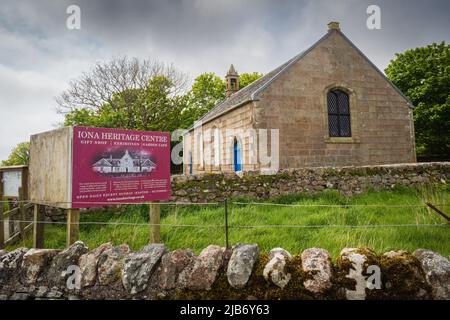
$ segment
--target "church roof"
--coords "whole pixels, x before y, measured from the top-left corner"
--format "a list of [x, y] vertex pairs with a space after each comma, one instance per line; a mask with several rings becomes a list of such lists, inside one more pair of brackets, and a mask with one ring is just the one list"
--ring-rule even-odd
[[[412, 109], [413, 105], [409, 99], [391, 82], [385, 76], [359, 49], [356, 45], [355, 45], [339, 30], [332, 29], [330, 30], [310, 47], [306, 50], [300, 53], [283, 64], [247, 86], [234, 93], [218, 104], [202, 117], [197, 120], [202, 125], [218, 117], [223, 114], [232, 110], [248, 102], [258, 100], [258, 96], [266, 87], [294, 64], [305, 56], [334, 32], [338, 32], [345, 40], [349, 42], [352, 47], [357, 50], [360, 55], [387, 81], [388, 81], [393, 88], [404, 98]], [[195, 124], [188, 129], [190, 130], [194, 129]]]

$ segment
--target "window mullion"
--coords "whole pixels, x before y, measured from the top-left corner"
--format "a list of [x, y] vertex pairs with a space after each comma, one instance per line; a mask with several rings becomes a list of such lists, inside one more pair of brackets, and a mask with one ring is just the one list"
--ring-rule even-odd
[[342, 136], [340, 123], [341, 119], [341, 115], [339, 105], [339, 97], [337, 93], [335, 93], [336, 97], [336, 106], [337, 116], [337, 120], [338, 136], [340, 137]]

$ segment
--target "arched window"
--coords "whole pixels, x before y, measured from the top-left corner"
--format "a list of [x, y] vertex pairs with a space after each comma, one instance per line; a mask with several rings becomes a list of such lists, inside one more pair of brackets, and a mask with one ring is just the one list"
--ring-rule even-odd
[[234, 141], [233, 149], [234, 161], [234, 170], [235, 172], [239, 172], [242, 171], [241, 152], [241, 148], [240, 144], [236, 138]]
[[351, 137], [350, 109], [349, 102], [349, 97], [347, 93], [343, 91], [338, 89], [334, 89], [329, 91], [327, 95], [328, 117], [329, 137]]

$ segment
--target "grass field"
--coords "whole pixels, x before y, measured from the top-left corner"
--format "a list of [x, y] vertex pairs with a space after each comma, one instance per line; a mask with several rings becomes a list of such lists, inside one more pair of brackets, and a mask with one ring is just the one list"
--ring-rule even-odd
[[[315, 196], [302, 194], [274, 199], [264, 204], [249, 204], [250, 200], [241, 198], [242, 204], [230, 203], [229, 207], [230, 243], [258, 243], [262, 251], [268, 251], [275, 247], [283, 247], [296, 255], [308, 247], [321, 247], [327, 249], [335, 258], [343, 247], [369, 247], [378, 252], [401, 249], [412, 251], [418, 248], [427, 248], [450, 257], [450, 225], [441, 217], [423, 205], [427, 201], [441, 205], [441, 209], [448, 213], [450, 206], [450, 187], [429, 187], [419, 189], [407, 188], [399, 188], [389, 191], [372, 191], [350, 198], [344, 197], [335, 192], [325, 192]], [[209, 244], [225, 245], [224, 220], [224, 205], [185, 206], [161, 204], [162, 241], [171, 249], [182, 248], [191, 248], [198, 252]], [[91, 248], [105, 242], [111, 241], [116, 245], [123, 243], [129, 244], [132, 249], [137, 250], [148, 243], [149, 231], [147, 206], [135, 205], [82, 214], [81, 222], [99, 222], [122, 223], [131, 225], [80, 225], [80, 238]], [[63, 248], [65, 244], [65, 225], [45, 225], [45, 248]], [[13, 247], [31, 246], [31, 237]], [[313, 205], [349, 205], [342, 207], [311, 206]], [[287, 225], [305, 226], [300, 228], [280, 228]], [[266, 226], [255, 228], [236, 228], [236, 226]], [[392, 225], [388, 227], [369, 227], [369, 225]], [[391, 226], [399, 224], [408, 224], [413, 226]], [[305, 205], [308, 207], [297, 207], [292, 205]], [[433, 226], [414, 226], [424, 224]], [[184, 226], [166, 226], [167, 224]]]

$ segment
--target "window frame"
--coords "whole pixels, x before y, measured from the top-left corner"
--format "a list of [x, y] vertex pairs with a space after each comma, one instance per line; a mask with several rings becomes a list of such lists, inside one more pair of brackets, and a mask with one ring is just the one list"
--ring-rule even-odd
[[[358, 110], [357, 96], [356, 91], [352, 89], [348, 84], [344, 83], [332, 83], [324, 88], [322, 94], [323, 125], [324, 141], [326, 143], [360, 143], [359, 131]], [[351, 131], [351, 136], [346, 137], [330, 136], [329, 128], [328, 105], [328, 93], [335, 90], [340, 90], [348, 95], [349, 104], [349, 108]]]
[[[328, 90], [327, 97], [327, 106], [328, 126], [329, 136], [333, 138], [352, 138], [352, 126], [350, 104], [350, 98], [347, 92], [340, 89], [335, 89]], [[345, 95], [347, 103], [347, 112], [341, 111], [340, 101], [339, 96], [341, 94]], [[332, 135], [332, 129], [330, 123], [330, 116], [336, 117], [337, 121], [336, 123], [337, 127], [337, 135]], [[348, 134], [344, 136], [341, 126], [341, 121], [344, 117], [348, 119]], [[335, 96], [336, 102], [336, 112], [330, 112], [330, 94]]]

